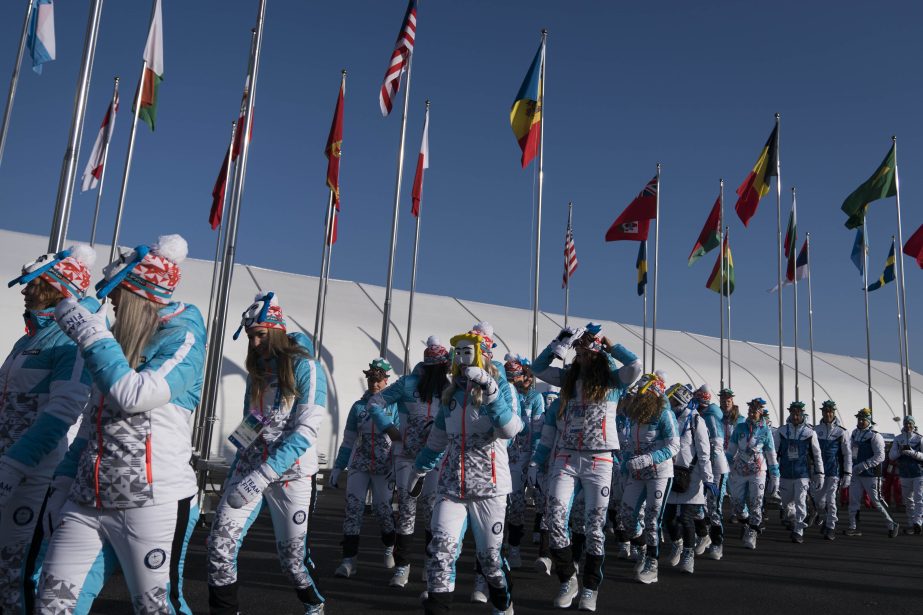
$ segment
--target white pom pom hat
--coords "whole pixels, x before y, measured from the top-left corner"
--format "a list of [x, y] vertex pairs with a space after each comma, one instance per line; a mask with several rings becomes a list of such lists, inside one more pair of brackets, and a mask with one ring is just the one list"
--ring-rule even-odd
[[10, 287], [16, 284], [26, 284], [36, 278], [40, 278], [62, 293], [65, 298], [70, 297], [83, 298], [89, 286], [91, 275], [89, 269], [95, 263], [96, 255], [94, 248], [84, 245], [76, 245], [57, 253], [51, 253], [43, 255], [34, 261], [23, 266], [21, 276], [8, 283]]
[[173, 293], [181, 278], [180, 264], [186, 259], [188, 248], [186, 240], [178, 234], [159, 236], [157, 243], [149, 247], [145, 245], [138, 246], [133, 250], [120, 256], [119, 260], [109, 264], [104, 270], [104, 280], [97, 284], [97, 297], [101, 299], [107, 295], [117, 286], [143, 297], [153, 302], [165, 305], [171, 303]]

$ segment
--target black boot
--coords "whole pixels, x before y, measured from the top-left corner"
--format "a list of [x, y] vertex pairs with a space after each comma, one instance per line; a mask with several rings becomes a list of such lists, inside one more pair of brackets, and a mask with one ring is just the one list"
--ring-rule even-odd
[[222, 586], [214, 586], [209, 583], [208, 587], [209, 614], [213, 615], [237, 615], [239, 606], [237, 596], [237, 581], [228, 585]]
[[428, 592], [427, 598], [423, 602], [424, 611], [425, 615], [446, 615], [451, 611], [452, 597], [452, 592]]

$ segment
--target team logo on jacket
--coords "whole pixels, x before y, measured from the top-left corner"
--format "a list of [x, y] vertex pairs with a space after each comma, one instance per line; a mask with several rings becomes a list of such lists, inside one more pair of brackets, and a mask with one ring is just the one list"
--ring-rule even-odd
[[610, 488], [607, 486], [603, 486], [601, 490], [601, 493], [602, 497], [608, 497], [610, 494]]
[[663, 496], [663, 492], [660, 490], [656, 490], [655, 495], [655, 499], [661, 499]]
[[23, 526], [31, 522], [34, 517], [34, 513], [31, 508], [24, 506], [15, 510], [13, 514], [13, 520], [16, 525]]
[[144, 563], [147, 568], [151, 570], [159, 569], [166, 561], [166, 554], [164, 550], [159, 548], [155, 548], [147, 553], [144, 558]]
[[497, 522], [492, 526], [492, 531], [494, 535], [499, 535], [502, 533], [503, 529], [503, 523], [501, 522]]
[[20, 354], [23, 356], [35, 356], [40, 354], [42, 350], [38, 349], [27, 349], [29, 350], [25, 350]]
[[300, 525], [304, 523], [306, 519], [306, 514], [304, 510], [299, 510], [294, 513], [292, 520], [296, 525]]

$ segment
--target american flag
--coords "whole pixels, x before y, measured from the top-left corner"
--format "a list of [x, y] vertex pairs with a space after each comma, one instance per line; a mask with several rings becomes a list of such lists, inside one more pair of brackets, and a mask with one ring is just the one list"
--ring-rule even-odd
[[578, 261], [576, 254], [572, 227], [569, 224], [567, 228], [564, 251], [565, 260], [564, 261], [564, 270], [562, 288], [567, 287], [570, 279], [578, 266]]
[[395, 45], [380, 93], [380, 106], [383, 116], [387, 117], [391, 112], [394, 98], [398, 95], [400, 84], [400, 79], [407, 68], [410, 57], [413, 52], [415, 38], [417, 14], [416, 0], [410, 0], [400, 32]]

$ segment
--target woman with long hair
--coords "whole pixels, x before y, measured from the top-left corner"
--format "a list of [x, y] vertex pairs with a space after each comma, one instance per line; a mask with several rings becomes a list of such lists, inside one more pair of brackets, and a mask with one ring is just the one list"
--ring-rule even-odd
[[315, 476], [318, 470], [316, 447], [318, 430], [325, 417], [326, 379], [322, 367], [310, 358], [314, 348], [303, 332], [288, 333], [283, 312], [274, 293], [257, 294], [252, 305], [243, 313], [241, 325], [234, 338], [244, 329], [249, 342], [246, 363], [247, 376], [243, 421], [228, 439], [238, 449], [216, 511], [208, 542], [208, 579], [210, 612], [214, 615], [231, 615], [238, 612], [237, 556], [242, 541], [265, 501], [271, 515], [282, 571], [292, 584], [307, 614], [323, 613], [324, 600], [318, 589], [309, 564], [309, 530], [316, 497]]
[[[560, 389], [559, 397], [545, 415], [541, 436], [530, 463], [529, 480], [535, 485], [540, 466], [550, 463], [547, 513], [550, 518], [551, 554], [561, 586], [553, 605], [568, 609], [579, 591], [568, 523], [575, 495], [580, 493], [585, 504], [586, 561], [583, 573], [584, 586], [579, 603], [582, 610], [595, 611], [599, 586], [602, 580], [605, 541], [604, 528], [606, 522], [613, 465], [613, 451], [619, 448], [616, 420], [616, 409], [619, 399], [640, 373], [642, 367], [635, 354], [599, 335], [602, 327], [591, 322], [584, 330], [564, 329], [535, 360], [532, 370], [539, 378]], [[572, 345], [575, 349], [575, 359], [571, 365], [561, 368], [550, 366], [554, 358], [563, 359]], [[555, 458], [549, 460], [553, 449]]]
[[778, 477], [779, 470], [772, 432], [765, 420], [763, 411], [766, 403], [762, 398], [755, 398], [748, 403], [748, 413], [745, 421], [736, 425], [729, 439], [727, 453], [731, 460], [731, 470], [729, 480], [729, 492], [734, 513], [740, 523], [744, 525], [743, 542], [746, 548], [755, 549], [762, 519], [764, 494], [766, 490], [767, 474]]
[[[399, 415], [401, 438], [393, 446], [394, 471], [398, 503], [398, 511], [394, 549], [395, 572], [388, 584], [394, 587], [404, 587], [409, 579], [410, 564], [409, 553], [417, 516], [418, 499], [410, 496], [407, 490], [407, 485], [413, 472], [413, 463], [425, 444], [439, 407], [441, 393], [448, 383], [449, 353], [436, 336], [430, 336], [427, 340], [422, 363], [417, 364], [411, 373], [402, 377], [371, 398], [368, 405], [383, 408], [396, 403]], [[433, 537], [429, 529], [435, 497], [436, 475], [432, 474], [425, 482], [421, 496], [420, 509], [426, 537], [426, 548]]]
[[397, 404], [375, 405], [370, 400], [387, 386], [391, 366], [384, 358], [375, 358], [364, 372], [368, 390], [351, 407], [347, 417], [344, 434], [327, 484], [334, 488], [339, 488], [340, 476], [344, 470], [348, 470], [343, 528], [342, 561], [335, 572], [335, 576], [347, 578], [357, 575], [359, 539], [367, 492], [371, 489], [373, 511], [378, 519], [384, 551], [384, 563], [387, 570], [395, 567], [394, 549], [396, 534], [391, 502], [394, 490], [393, 467], [393, 442], [401, 440], [399, 416]]
[[450, 612], [455, 581], [455, 568], [466, 529], [470, 525], [475, 541], [480, 572], [486, 580], [494, 613], [513, 613], [511, 576], [501, 553], [507, 495], [511, 492], [511, 480], [507, 454], [508, 440], [520, 432], [523, 422], [514, 410], [507, 381], [491, 358], [493, 343], [489, 336], [492, 329], [483, 322], [481, 327], [453, 337], [449, 342], [454, 350], [451, 382], [443, 391], [438, 413], [426, 443], [415, 462], [415, 471], [408, 484], [410, 495], [416, 496], [426, 474], [439, 466], [439, 480], [431, 527], [433, 537], [429, 547], [428, 586], [423, 603], [425, 614], [440, 615]]
[[35, 613], [73, 613], [86, 578], [99, 564], [99, 556], [106, 546], [113, 550], [124, 573], [136, 614], [190, 612], [182, 597], [182, 567], [186, 546], [199, 512], [193, 501], [198, 489], [195, 476], [189, 461], [192, 455], [190, 417], [199, 401], [204, 360], [205, 326], [196, 307], [173, 300], [173, 293], [181, 277], [179, 264], [186, 258], [187, 244], [179, 235], [162, 236], [154, 246], [139, 246], [104, 269], [104, 279], [97, 286], [100, 300], [109, 294], [117, 321], [110, 332], [102, 313], [92, 313], [71, 297], [58, 303], [54, 314], [61, 329], [76, 342], [94, 385], [79, 434], [56, 473], [66, 483], [70, 476], [69, 499], [59, 513], [44, 563]]
[[[673, 460], [680, 448], [680, 438], [675, 414], [670, 408], [663, 379], [659, 374], [647, 374], [639, 381], [637, 390], [626, 404], [627, 431], [626, 438], [628, 446], [622, 452], [621, 471], [625, 480], [620, 511], [627, 538], [642, 550], [635, 568], [635, 579], [645, 584], [657, 582], [660, 535], [666, 500], [670, 492], [674, 474]], [[643, 523], [639, 517], [643, 508]]]
[[17, 341], [0, 369], [2, 392], [0, 399], [0, 613], [33, 613], [35, 587], [31, 579], [38, 563], [37, 556], [44, 534], [40, 517], [54, 471], [67, 449], [69, 432], [81, 415], [89, 397], [91, 383], [76, 344], [61, 331], [54, 318], [54, 307], [65, 298], [74, 297], [92, 311], [98, 310], [98, 301], [85, 295], [90, 283], [90, 270], [96, 255], [89, 246], [75, 246], [56, 254], [47, 254], [23, 266], [21, 274], [9, 284], [23, 284], [26, 334]]

